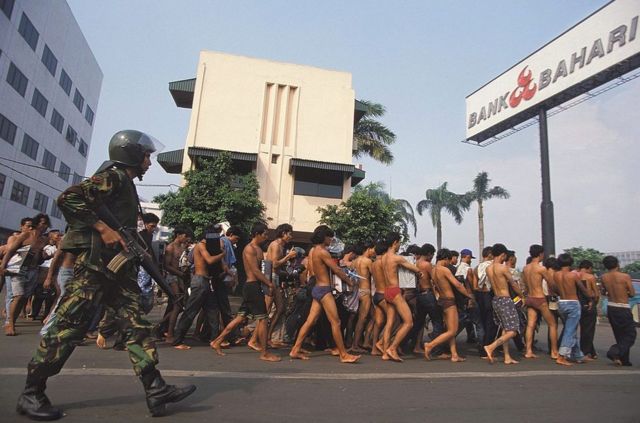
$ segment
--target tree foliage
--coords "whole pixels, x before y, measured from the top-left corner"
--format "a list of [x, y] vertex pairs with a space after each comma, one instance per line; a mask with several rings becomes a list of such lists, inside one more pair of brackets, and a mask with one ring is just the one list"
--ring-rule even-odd
[[595, 249], [591, 248], [585, 248], [581, 246], [577, 247], [573, 247], [568, 249], [564, 249], [564, 252], [570, 254], [574, 261], [574, 266], [577, 267], [582, 260], [588, 260], [592, 262], [594, 272], [599, 273], [604, 272], [604, 267], [602, 261], [605, 255], [601, 252]]
[[330, 205], [318, 208], [321, 216], [320, 223], [326, 224], [333, 228], [339, 238], [348, 245], [368, 240], [375, 240], [385, 236], [388, 231], [396, 231], [402, 234], [403, 240], [409, 240], [409, 230], [413, 229], [414, 236], [417, 229], [412, 207], [407, 201], [391, 198], [384, 190], [383, 184], [378, 182], [356, 187], [348, 200], [338, 205]]
[[622, 271], [627, 273], [634, 274], [640, 274], [640, 260], [639, 260], [629, 264], [622, 269]]
[[234, 174], [231, 159], [228, 153], [221, 153], [214, 160], [199, 158], [197, 169], [188, 171], [184, 175], [186, 183], [175, 192], [159, 195], [154, 198], [154, 202], [158, 202], [163, 212], [162, 223], [167, 226], [185, 225], [193, 229], [196, 234], [201, 234], [204, 228], [213, 223], [227, 221], [232, 225], [238, 225], [247, 232], [253, 224], [259, 221], [263, 221], [263, 214], [265, 207], [258, 197], [259, 185], [255, 174], [241, 175]]
[[439, 188], [425, 190], [425, 199], [419, 201], [416, 208], [419, 216], [428, 211], [433, 225], [436, 229], [437, 247], [439, 250], [442, 245], [442, 211], [445, 211], [454, 217], [455, 223], [461, 224], [463, 217], [463, 212], [470, 208], [470, 200], [466, 195], [453, 193], [447, 189], [448, 182], [444, 182]]
[[353, 137], [355, 148], [353, 156], [357, 158], [364, 156], [368, 156], [377, 161], [387, 165], [393, 162], [394, 157], [389, 147], [391, 144], [395, 143], [396, 135], [384, 125], [375, 119], [384, 115], [386, 111], [384, 105], [363, 100], [359, 101], [366, 106], [367, 110], [362, 118], [355, 124]]

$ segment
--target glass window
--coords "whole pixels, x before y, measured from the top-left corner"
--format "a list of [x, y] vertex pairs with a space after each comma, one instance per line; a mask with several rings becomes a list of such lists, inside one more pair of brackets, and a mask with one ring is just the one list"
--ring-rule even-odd
[[52, 114], [50, 124], [61, 134], [63, 129], [64, 123], [64, 119], [56, 109], [54, 107]]
[[68, 95], [70, 95], [72, 85], [72, 81], [71, 79], [64, 69], [62, 69], [60, 77], [59, 84], [62, 88], [67, 94]]
[[9, 20], [11, 20], [11, 17], [14, 5], [14, 0], [0, 0], [0, 8], [4, 13]]
[[69, 179], [71, 172], [69, 166], [67, 166], [64, 162], [60, 162], [60, 166], [59, 170], [58, 175], [61, 179], [67, 182], [69, 181]]
[[91, 125], [93, 124], [94, 117], [94, 113], [92, 109], [87, 105], [85, 112], [85, 118], [87, 122]]
[[77, 88], [75, 90], [73, 102], [74, 104], [81, 113], [82, 111], [82, 110], [84, 106], [84, 99], [82, 95], [80, 93]]
[[342, 198], [343, 190], [344, 175], [340, 172], [300, 167], [296, 167], [295, 172], [294, 191], [294, 195], [300, 195], [329, 198]]
[[88, 146], [84, 140], [82, 139], [80, 139], [79, 150], [80, 154], [85, 157], [87, 156]]
[[6, 180], [6, 175], [0, 173], [0, 195], [1, 197], [4, 193], [4, 189]]
[[51, 74], [51, 75], [55, 77], [58, 62], [55, 56], [46, 43], [45, 45], [42, 57], [42, 62]]
[[14, 124], [7, 118], [4, 115], [0, 114], [0, 137], [4, 140], [13, 145], [15, 140], [16, 132], [17, 128], [15, 124]]
[[11, 63], [9, 69], [7, 76], [7, 82], [23, 97], [25, 96], [28, 80], [24, 74], [17, 68], [14, 63]]
[[34, 91], [31, 104], [33, 108], [45, 118], [48, 105], [48, 101], [36, 87]]
[[56, 203], [56, 201], [52, 201], [50, 212], [50, 215], [55, 218], [59, 218], [58, 219], [62, 218], [62, 214]]
[[39, 192], [36, 192], [33, 204], [33, 208], [43, 213], [46, 213], [47, 209], [48, 203], [49, 198], [45, 195]]
[[21, 151], [26, 155], [30, 157], [31, 159], [36, 160], [39, 146], [39, 143], [27, 134], [25, 132], [24, 136]]
[[72, 180], [72, 184], [75, 185], [79, 184], [83, 179], [83, 177], [74, 172], [73, 178]]
[[54, 172], [57, 159], [56, 158], [52, 153], [45, 149], [42, 162], [43, 167], [52, 172]]
[[66, 135], [65, 137], [68, 142], [74, 146], [76, 145], [77, 137], [77, 132], [69, 125], [68, 124], [67, 129]]
[[17, 181], [14, 181], [12, 188], [10, 199], [13, 201], [23, 205], [27, 204], [29, 193], [30, 188], [27, 186]]
[[24, 39], [31, 48], [35, 51], [36, 49], [39, 37], [39, 33], [35, 27], [24, 12], [23, 12], [18, 31], [22, 35]]

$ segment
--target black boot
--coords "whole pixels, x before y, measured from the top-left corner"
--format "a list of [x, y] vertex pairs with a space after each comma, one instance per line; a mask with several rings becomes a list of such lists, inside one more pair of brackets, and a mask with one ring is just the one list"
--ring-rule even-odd
[[179, 386], [167, 385], [161, 376], [158, 370], [154, 369], [143, 374], [141, 378], [146, 394], [147, 405], [153, 417], [162, 415], [165, 411], [165, 404], [173, 402], [179, 402], [194, 392], [197, 388], [193, 385]]
[[28, 376], [25, 388], [18, 400], [16, 410], [20, 415], [25, 415], [34, 420], [47, 421], [60, 419], [63, 415], [62, 410], [53, 407], [44, 392], [46, 385], [46, 379], [40, 379], [36, 380], [32, 376]]

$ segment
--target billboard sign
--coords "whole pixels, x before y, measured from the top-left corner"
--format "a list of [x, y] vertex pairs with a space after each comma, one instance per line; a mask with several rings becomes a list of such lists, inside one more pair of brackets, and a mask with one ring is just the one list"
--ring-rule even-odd
[[638, 29], [640, 10], [640, 0], [617, 0], [609, 3], [505, 72], [470, 95], [466, 99], [466, 138], [479, 143], [537, 115], [541, 108], [549, 109], [622, 75], [640, 66], [640, 36]]

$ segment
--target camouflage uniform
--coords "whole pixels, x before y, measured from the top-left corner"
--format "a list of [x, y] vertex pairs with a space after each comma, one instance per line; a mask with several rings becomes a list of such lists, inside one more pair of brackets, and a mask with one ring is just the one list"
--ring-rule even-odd
[[135, 229], [137, 223], [138, 201], [135, 185], [123, 169], [112, 167], [66, 190], [58, 199], [58, 205], [70, 226], [64, 238], [62, 248], [77, 254], [73, 279], [67, 284], [64, 295], [59, 302], [53, 321], [41, 340], [39, 347], [28, 365], [29, 376], [40, 379], [44, 379], [59, 372], [75, 347], [82, 341], [98, 305], [103, 303], [124, 337], [130, 359], [137, 376], [153, 370], [158, 362], [155, 344], [150, 336], [151, 324], [142, 318], [139, 304], [140, 292], [137, 282], [137, 268], [131, 265], [116, 277], [106, 269], [106, 264], [118, 251], [104, 245], [98, 232], [92, 226], [99, 220], [94, 211], [101, 204], [105, 204], [124, 227]]

